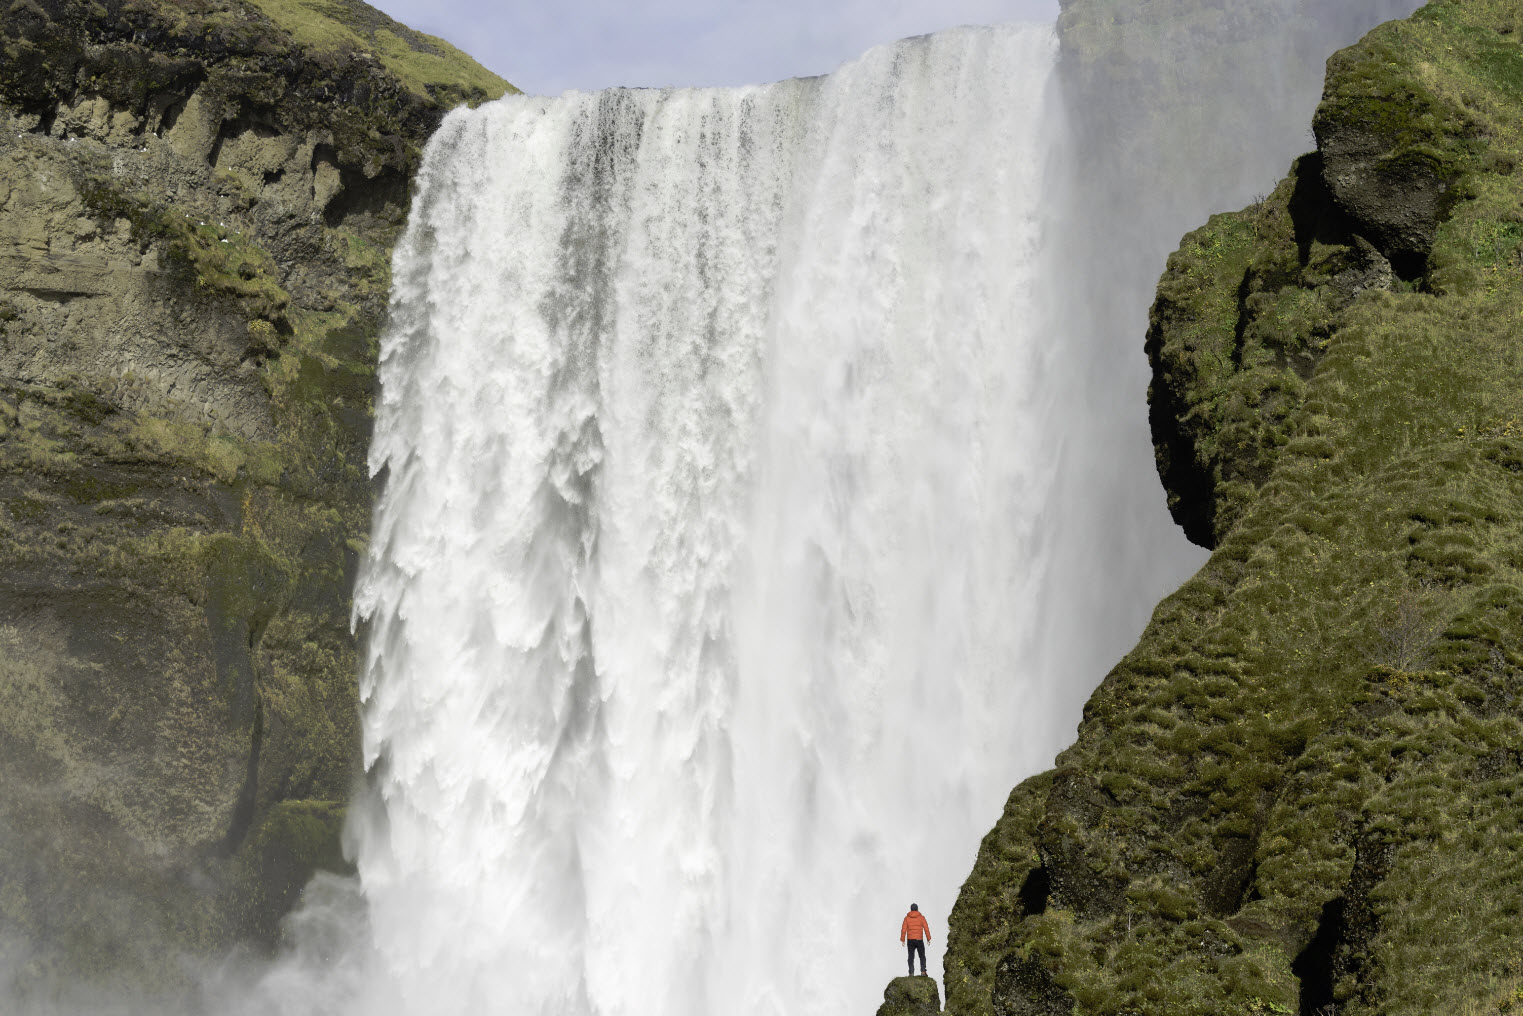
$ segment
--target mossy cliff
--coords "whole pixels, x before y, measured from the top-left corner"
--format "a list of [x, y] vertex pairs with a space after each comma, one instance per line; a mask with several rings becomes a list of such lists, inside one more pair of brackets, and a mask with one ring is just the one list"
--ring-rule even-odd
[[877, 1011], [877, 1016], [938, 1016], [941, 1010], [938, 986], [934, 979], [923, 975], [895, 978], [885, 990], [884, 1001]]
[[1159, 466], [1176, 520], [1213, 555], [1202, 571], [1160, 605], [1142, 639], [1090, 699], [1078, 739], [1049, 772], [1018, 786], [980, 852], [950, 922], [945, 985], [951, 1014], [1494, 1013], [1513, 1007], [1523, 938], [1523, 327], [1523, 9], [1497, 0], [1440, 0], [1333, 57], [1314, 127], [1317, 145], [1263, 201], [1192, 232], [1168, 262], [1151, 316], [1152, 422]]
[[336, 834], [357, 769], [355, 648], [348, 621], [351, 580], [367, 532], [371, 495], [365, 466], [378, 328], [385, 308], [390, 256], [422, 145], [450, 105], [500, 96], [509, 86], [442, 42], [410, 31], [356, 0], [14, 0], [0, 15], [0, 859], [0, 968], [26, 985], [123, 969], [173, 990], [184, 954], [216, 954], [238, 939], [267, 943], [315, 866], [343, 867]]

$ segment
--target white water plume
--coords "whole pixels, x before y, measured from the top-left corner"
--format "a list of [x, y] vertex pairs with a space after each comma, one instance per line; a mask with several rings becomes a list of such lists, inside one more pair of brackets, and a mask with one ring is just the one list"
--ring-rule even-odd
[[404, 1010], [418, 1013], [833, 1014], [867, 1008], [901, 964], [898, 920], [912, 900], [930, 913], [937, 956], [958, 884], [1015, 777], [1043, 765], [1068, 732], [1048, 729], [1048, 677], [1035, 670], [1036, 619], [1055, 520], [1043, 515], [1063, 447], [1046, 378], [1059, 345], [1045, 325], [1038, 255], [1054, 33], [1035, 28], [957, 30], [881, 48], [830, 76], [737, 90], [622, 91], [507, 100], [451, 115], [429, 148], [397, 267], [372, 463], [388, 472], [356, 608], [371, 624], [363, 688], [366, 761], [377, 766], [375, 814], [360, 830], [358, 863], [380, 961]]

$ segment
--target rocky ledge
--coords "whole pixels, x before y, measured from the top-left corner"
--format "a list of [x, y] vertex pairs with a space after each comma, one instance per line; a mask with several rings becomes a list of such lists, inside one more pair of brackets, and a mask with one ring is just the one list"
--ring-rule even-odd
[[884, 994], [884, 1001], [877, 1012], [877, 1016], [938, 1016], [941, 1012], [940, 996], [937, 982], [929, 976], [909, 976], [892, 979]]

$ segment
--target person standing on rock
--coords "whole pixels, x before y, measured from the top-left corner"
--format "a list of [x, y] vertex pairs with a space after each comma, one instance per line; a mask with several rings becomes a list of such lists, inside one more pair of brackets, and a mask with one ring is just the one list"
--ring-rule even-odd
[[914, 976], [915, 958], [918, 952], [922, 977], [926, 975], [926, 965], [925, 942], [931, 938], [928, 923], [918, 909], [918, 905], [913, 902], [901, 925], [901, 943], [906, 944], [909, 969], [909, 976]]

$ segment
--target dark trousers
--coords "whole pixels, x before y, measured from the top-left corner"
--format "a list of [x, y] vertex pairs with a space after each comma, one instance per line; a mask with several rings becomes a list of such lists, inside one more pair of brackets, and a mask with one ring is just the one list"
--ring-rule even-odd
[[924, 944], [923, 940], [912, 938], [907, 940], [909, 974], [913, 977], [916, 953], [918, 952], [922, 976], [926, 971], [926, 964]]

